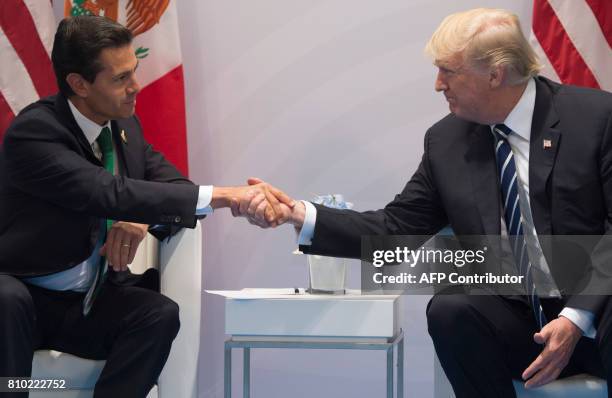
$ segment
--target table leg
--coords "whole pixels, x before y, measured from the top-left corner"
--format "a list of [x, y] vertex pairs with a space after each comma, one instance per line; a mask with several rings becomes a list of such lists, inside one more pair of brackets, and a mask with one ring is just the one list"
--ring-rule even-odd
[[397, 398], [403, 398], [403, 392], [404, 370], [404, 342], [403, 337], [398, 343], [397, 354], [398, 358], [397, 359], [398, 362], [397, 367]]
[[231, 398], [232, 394], [231, 391], [232, 385], [231, 376], [232, 368], [231, 359], [232, 349], [226, 342], [224, 350], [224, 398]]
[[246, 347], [243, 350], [243, 398], [250, 398], [250, 348]]
[[386, 393], [387, 398], [393, 398], [393, 394], [394, 390], [393, 385], [394, 362], [393, 360], [394, 348], [392, 344], [387, 350], [387, 375], [386, 379], [387, 383], [387, 388], [386, 386], [387, 395]]

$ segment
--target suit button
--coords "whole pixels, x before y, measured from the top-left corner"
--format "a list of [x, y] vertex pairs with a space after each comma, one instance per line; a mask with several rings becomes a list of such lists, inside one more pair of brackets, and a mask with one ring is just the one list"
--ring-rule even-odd
[[176, 216], [174, 219], [174, 222], [177, 223], [181, 222], [181, 218], [180, 216]]

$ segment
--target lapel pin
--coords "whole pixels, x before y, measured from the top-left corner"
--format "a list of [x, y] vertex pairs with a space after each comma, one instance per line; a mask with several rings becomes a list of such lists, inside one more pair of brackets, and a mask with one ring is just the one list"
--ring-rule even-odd
[[543, 149], [548, 149], [552, 148], [552, 141], [548, 139], [544, 139], [543, 142]]
[[126, 144], [128, 143], [126, 134], [125, 130], [122, 129], [120, 135], [121, 138], [125, 145]]

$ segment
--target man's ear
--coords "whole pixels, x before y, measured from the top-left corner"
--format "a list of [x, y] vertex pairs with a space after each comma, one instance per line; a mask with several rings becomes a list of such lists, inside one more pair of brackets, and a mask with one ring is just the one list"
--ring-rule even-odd
[[504, 67], [502, 66], [495, 66], [490, 69], [489, 76], [489, 82], [490, 88], [497, 88], [501, 86], [505, 78], [506, 71]]
[[74, 93], [78, 96], [84, 98], [88, 97], [89, 89], [89, 84], [80, 74], [76, 73], [69, 73], [66, 78], [66, 81]]

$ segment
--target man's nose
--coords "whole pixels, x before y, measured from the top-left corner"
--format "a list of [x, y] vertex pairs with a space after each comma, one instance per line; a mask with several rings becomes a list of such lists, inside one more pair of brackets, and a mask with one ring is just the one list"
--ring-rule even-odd
[[438, 72], [436, 77], [435, 84], [435, 91], [437, 91], [438, 92], [447, 90], [448, 87], [444, 79], [441, 75], [441, 72]]
[[136, 79], [132, 79], [132, 83], [128, 88], [128, 93], [131, 94], [137, 94], [140, 90], [141, 88]]

